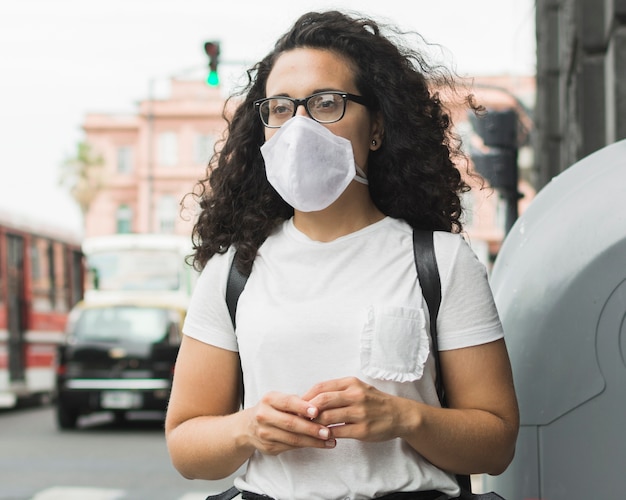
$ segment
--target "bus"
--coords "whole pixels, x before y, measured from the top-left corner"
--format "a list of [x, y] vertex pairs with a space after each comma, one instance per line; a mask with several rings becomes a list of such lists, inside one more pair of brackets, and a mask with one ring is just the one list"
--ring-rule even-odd
[[82, 238], [82, 220], [77, 208], [60, 198], [56, 200], [51, 194], [35, 203], [26, 204], [7, 193], [0, 201], [0, 408], [13, 408], [22, 400], [45, 399], [53, 394], [55, 383], [55, 356], [57, 346], [63, 341], [65, 325], [71, 308], [83, 298], [85, 276], [81, 246]]
[[158, 296], [160, 301], [167, 299], [185, 308], [195, 284], [198, 273], [187, 263], [187, 256], [192, 253], [191, 238], [179, 235], [153, 234], [115, 234], [87, 238], [83, 241], [82, 250], [86, 258], [87, 274], [85, 294], [85, 302], [124, 300], [133, 297]]
[[76, 429], [80, 417], [105, 411], [112, 414], [116, 422], [123, 422], [129, 413], [141, 411], [158, 411], [164, 413], [168, 403], [175, 363], [182, 335], [182, 326], [197, 274], [185, 259], [192, 251], [190, 237], [156, 234], [115, 234], [84, 239], [82, 248], [86, 263], [85, 297], [72, 309], [67, 322], [65, 342], [58, 347], [55, 401], [57, 425], [62, 430]]

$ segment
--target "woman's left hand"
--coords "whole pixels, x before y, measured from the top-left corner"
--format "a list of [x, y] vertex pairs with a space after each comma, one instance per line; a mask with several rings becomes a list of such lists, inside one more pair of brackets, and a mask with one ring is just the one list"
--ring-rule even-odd
[[319, 414], [315, 421], [322, 425], [331, 427], [332, 437], [337, 438], [351, 438], [364, 441], [377, 442], [389, 440], [399, 436], [399, 418], [400, 414], [396, 405], [399, 399], [383, 392], [355, 377], [347, 377], [319, 383], [312, 387], [303, 397], [319, 410]]

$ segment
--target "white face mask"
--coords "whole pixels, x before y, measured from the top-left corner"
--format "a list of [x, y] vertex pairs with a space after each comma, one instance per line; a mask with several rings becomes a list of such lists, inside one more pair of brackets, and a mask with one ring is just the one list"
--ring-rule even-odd
[[265, 161], [266, 173], [269, 182], [286, 202], [298, 211], [307, 212], [323, 210], [336, 201], [345, 190], [352, 180], [356, 180], [364, 184], [368, 183], [364, 173], [355, 163], [351, 142], [334, 134], [324, 126], [309, 118], [302, 116], [295, 116], [283, 124], [275, 135], [260, 148]]

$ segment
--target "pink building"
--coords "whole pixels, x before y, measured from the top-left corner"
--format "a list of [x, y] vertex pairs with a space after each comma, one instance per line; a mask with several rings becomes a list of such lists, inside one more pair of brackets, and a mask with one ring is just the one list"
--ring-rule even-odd
[[83, 126], [87, 141], [93, 153], [104, 158], [97, 189], [85, 217], [85, 237], [120, 233], [141, 233], [190, 234], [194, 219], [193, 202], [188, 210], [180, 206], [185, 194], [192, 192], [195, 182], [203, 176], [214, 146], [225, 128], [225, 122], [222, 116], [224, 101], [219, 89], [207, 86], [204, 82], [172, 80], [170, 97], [162, 100], [146, 100], [139, 103], [138, 113], [134, 115], [87, 114]]

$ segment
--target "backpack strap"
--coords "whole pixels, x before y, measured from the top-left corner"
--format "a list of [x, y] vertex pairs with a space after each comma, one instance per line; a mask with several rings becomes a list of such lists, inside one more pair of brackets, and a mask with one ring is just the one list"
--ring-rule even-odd
[[430, 328], [433, 355], [435, 360], [436, 378], [435, 384], [438, 397], [442, 406], [446, 406], [439, 355], [437, 328], [437, 320], [441, 299], [441, 285], [439, 272], [434, 249], [433, 231], [423, 230], [413, 230], [413, 242], [414, 258], [419, 282], [429, 310]]
[[236, 323], [235, 319], [237, 306], [240, 295], [244, 288], [248, 278], [249, 277], [240, 272], [235, 263], [237, 255], [235, 253], [229, 272], [227, 283], [225, 300], [228, 308], [233, 327], [236, 328]]
[[[447, 407], [447, 403], [443, 383], [441, 366], [439, 356], [437, 325], [437, 319], [441, 301], [441, 283], [434, 248], [434, 232], [426, 230], [414, 230], [413, 234], [415, 263], [421, 288], [429, 310], [431, 342], [432, 342], [436, 373], [435, 387], [442, 407]], [[463, 491], [471, 493], [471, 477], [467, 475], [455, 475], [458, 482]]]

